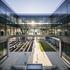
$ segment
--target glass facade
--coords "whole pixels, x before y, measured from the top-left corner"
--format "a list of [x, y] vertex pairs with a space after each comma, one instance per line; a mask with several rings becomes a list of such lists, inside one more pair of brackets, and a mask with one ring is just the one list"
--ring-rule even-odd
[[70, 0], [65, 0], [61, 6], [57, 8], [57, 10], [53, 13], [58, 15], [60, 15], [56, 17], [57, 21], [55, 22], [61, 24], [56, 27], [57, 36], [61, 39], [62, 43], [62, 56], [66, 58], [64, 59], [67, 59], [70, 63], [70, 41], [69, 43], [70, 39]]
[[[9, 24], [16, 24], [16, 17], [13, 15], [15, 14], [9, 7], [6, 3], [1, 0], [0, 1], [0, 58], [1, 60], [4, 56], [8, 55], [8, 51], [7, 40], [4, 38], [8, 38], [6, 37], [10, 35], [15, 35], [16, 33], [16, 27], [12, 25]], [[2, 40], [3, 40], [3, 41], [2, 42]]]
[[7, 47], [7, 42], [3, 42], [1, 43], [0, 44], [0, 60], [5, 56], [8, 54]]
[[[49, 36], [45, 39], [50, 43], [52, 44], [50, 45], [53, 45], [55, 49], [57, 49], [58, 52], [59, 50], [59, 41], [55, 40], [57, 39], [52, 38], [53, 36], [58, 37], [61, 41], [61, 45], [62, 55], [66, 60], [70, 62], [70, 0], [65, 0], [61, 6], [57, 8], [55, 12], [50, 16], [51, 15], [43, 16], [28, 16], [30, 17], [26, 16], [27, 17], [23, 16], [25, 17], [21, 16], [17, 17], [17, 15], [7, 6], [9, 5], [3, 4], [5, 3], [0, 0], [0, 38], [4, 37], [2, 36], [17, 35], [14, 39], [12, 37], [10, 40], [9, 46], [11, 43], [14, 47], [15, 44], [15, 48], [16, 48], [23, 43], [23, 40], [24, 42], [27, 38], [24, 37], [26, 36], [22, 37], [17, 37], [19, 34], [19, 36], [23, 34], [24, 35], [34, 35], [34, 36], [38, 35]], [[7, 39], [6, 41], [0, 42], [0, 61], [6, 54], [7, 56], [8, 52]], [[34, 26], [36, 25], [35, 24], [36, 23], [41, 23], [39, 22], [43, 23], [47, 23], [45, 22], [50, 23], [52, 24], [43, 25], [45, 24], [43, 24]], [[30, 23], [31, 24], [31, 22], [35, 25], [30, 25], [29, 24], [23, 25], [20, 23], [28, 23], [29, 21]], [[19, 25], [17, 23], [21, 24], [20, 25], [20, 28]], [[33, 21], [34, 21], [36, 22], [34, 23], [34, 22]], [[11, 46], [10, 47], [11, 49]]]

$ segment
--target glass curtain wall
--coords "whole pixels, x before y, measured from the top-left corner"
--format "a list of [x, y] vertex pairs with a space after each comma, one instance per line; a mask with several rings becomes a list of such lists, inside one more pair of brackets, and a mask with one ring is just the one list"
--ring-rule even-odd
[[58, 20], [55, 22], [61, 24], [57, 26], [57, 33], [59, 34], [57, 34], [60, 39], [61, 39], [62, 43], [62, 56], [70, 62], [70, 0], [65, 0], [62, 5], [58, 8], [57, 9], [54, 13], [54, 14], [58, 14], [60, 16], [55, 18]]

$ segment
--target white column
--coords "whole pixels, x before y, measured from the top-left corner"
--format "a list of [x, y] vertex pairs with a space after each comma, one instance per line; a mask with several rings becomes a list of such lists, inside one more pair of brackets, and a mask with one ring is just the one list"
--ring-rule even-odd
[[62, 50], [61, 45], [61, 40], [59, 40], [59, 56], [61, 57]]

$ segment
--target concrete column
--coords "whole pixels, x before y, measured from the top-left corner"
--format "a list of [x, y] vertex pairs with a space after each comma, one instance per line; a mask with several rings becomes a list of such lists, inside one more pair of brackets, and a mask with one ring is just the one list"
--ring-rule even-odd
[[61, 44], [61, 40], [59, 40], [59, 54], [60, 58], [62, 55], [62, 51]]
[[10, 36], [11, 34], [11, 25], [10, 27]]
[[5, 35], [6, 37], [7, 33], [7, 25], [5, 23], [5, 29], [4, 27]]
[[15, 36], [16, 34], [16, 26], [15, 28]]
[[10, 34], [10, 26], [8, 27], [9, 31], [9, 36]]
[[15, 35], [15, 27], [12, 28], [13, 32], [13, 35]]
[[9, 57], [9, 39], [7, 39], [7, 51]]

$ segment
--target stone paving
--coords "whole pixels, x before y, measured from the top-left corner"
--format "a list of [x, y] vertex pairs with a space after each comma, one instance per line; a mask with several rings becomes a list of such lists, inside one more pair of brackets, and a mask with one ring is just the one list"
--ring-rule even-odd
[[[63, 61], [61, 60], [61, 58], [59, 57], [58, 52], [43, 52], [41, 55], [39, 55], [40, 54], [39, 51], [40, 51], [39, 47], [35, 48], [36, 49], [35, 51], [36, 53], [35, 53], [32, 51], [32, 52], [11, 52], [9, 53], [9, 57], [1, 64], [0, 67], [3, 67], [3, 69], [2, 70], [10, 70], [12, 66], [18, 65], [18, 66], [23, 67], [23, 66], [26, 66], [27, 63], [42, 63], [43, 65], [47, 65], [48, 64], [49, 65], [50, 64], [50, 65], [55, 65], [57, 67], [55, 70], [67, 70], [67, 68]], [[44, 58], [44, 57], [42, 57], [43, 56], [43, 53], [45, 53], [45, 55], [44, 56], [46, 56], [47, 57], [47, 59]], [[40, 44], [37, 44], [37, 46]], [[34, 45], [33, 45], [33, 48], [34, 48]], [[33, 53], [35, 54], [33, 55]], [[38, 60], [40, 60], [39, 62]], [[36, 51], [36, 50], [38, 50]], [[33, 56], [31, 57], [31, 56]], [[46, 63], [48, 63], [46, 64]], [[35, 44], [35, 43], [34, 43]], [[35, 56], [34, 56], [35, 55]], [[37, 55], [37, 56], [36, 56]], [[35, 56], [36, 56], [36, 57]], [[45, 64], [44, 63], [45, 63]], [[25, 68], [25, 67], [24, 68]], [[1, 70], [1, 69], [0, 70]]]
[[57, 70], [67, 70], [67, 67], [59, 56], [58, 53], [59, 52], [46, 52], [46, 54], [50, 60], [55, 66], [56, 64]]

